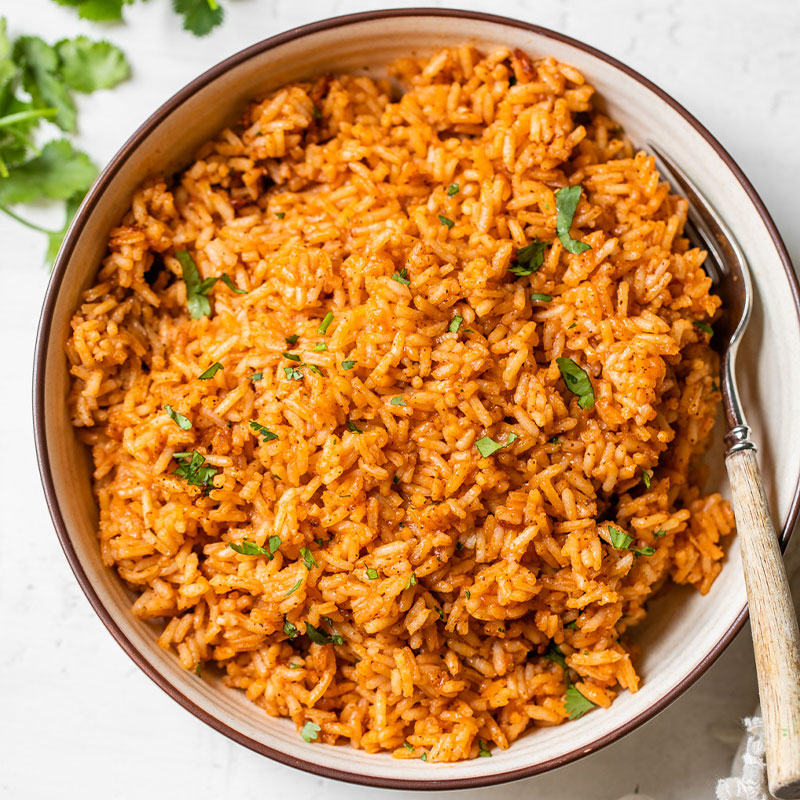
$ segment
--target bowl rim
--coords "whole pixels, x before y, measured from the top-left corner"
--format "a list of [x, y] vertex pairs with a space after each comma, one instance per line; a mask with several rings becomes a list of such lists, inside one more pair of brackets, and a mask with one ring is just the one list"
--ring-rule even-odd
[[[761, 198], [734, 159], [718, 141], [689, 111], [653, 82], [619, 60], [590, 45], [550, 29], [505, 16], [452, 8], [419, 8], [411, 7], [362, 12], [328, 18], [294, 28], [248, 46], [208, 69], [168, 99], [136, 129], [101, 172], [76, 213], [56, 259], [43, 302], [34, 350], [33, 391], [32, 405], [36, 456], [47, 506], [61, 546], [78, 583], [101, 622], [135, 664], [169, 696], [197, 718], [241, 745], [286, 765], [327, 778], [374, 787], [413, 790], [450, 790], [491, 786], [540, 774], [573, 762], [616, 741], [654, 717], [684, 693], [713, 664], [742, 628], [749, 614], [746, 603], [730, 627], [683, 680], [649, 706], [644, 712], [585, 745], [537, 764], [510, 769], [500, 773], [457, 778], [431, 779], [376, 777], [319, 765], [311, 759], [295, 758], [238, 731], [190, 699], [150, 664], [117, 624], [110, 611], [103, 604], [81, 564], [61, 512], [49, 460], [45, 414], [45, 374], [52, 319], [61, 284], [85, 223], [102, 198], [106, 189], [131, 154], [165, 118], [190, 97], [229, 70], [277, 46], [319, 32], [368, 21], [417, 16], [467, 19], [521, 29], [578, 49], [606, 63], [634, 79], [678, 113], [711, 146], [737, 180], [761, 218], [784, 267], [796, 313], [800, 319], [800, 285], [785, 244]], [[779, 534], [780, 549], [785, 550], [800, 512], [800, 474], [788, 512]]]

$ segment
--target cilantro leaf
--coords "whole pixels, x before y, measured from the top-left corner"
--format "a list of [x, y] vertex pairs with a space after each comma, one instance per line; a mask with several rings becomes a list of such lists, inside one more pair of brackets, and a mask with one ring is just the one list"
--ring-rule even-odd
[[478, 741], [479, 747], [479, 757], [491, 757], [492, 755], [487, 746], [486, 742], [480, 740]]
[[551, 302], [553, 298], [550, 295], [542, 293], [533, 293], [530, 298], [532, 301], [541, 302]]
[[542, 266], [544, 259], [544, 250], [548, 246], [548, 242], [535, 239], [531, 243], [517, 250], [516, 255], [516, 262], [508, 269], [514, 274], [521, 277], [527, 276], [533, 274]]
[[483, 458], [484, 457], [488, 457], [492, 455], [496, 452], [508, 446], [518, 438], [517, 434], [510, 433], [505, 444], [496, 442], [488, 436], [484, 436], [480, 439], [476, 441], [476, 447]]
[[192, 423], [187, 417], [177, 412], [168, 404], [163, 407], [167, 413], [174, 422], [183, 430], [188, 430], [192, 428]]
[[693, 325], [701, 331], [709, 335], [709, 336], [713, 336], [714, 331], [712, 327], [707, 323], [703, 321], [699, 320], [694, 320]]
[[646, 470], [642, 470], [642, 479], [646, 489], [650, 489], [651, 485], [651, 474]]
[[438, 215], [438, 220], [439, 218], [440, 223], [448, 228], [452, 228], [455, 224], [454, 221], [442, 215]]
[[581, 409], [588, 410], [594, 407], [595, 397], [593, 387], [590, 379], [586, 371], [581, 368], [576, 362], [569, 358], [556, 358], [556, 362], [566, 385], [569, 390], [579, 398], [578, 404]]
[[390, 405], [404, 407], [408, 406], [406, 402], [401, 396], [394, 396], [390, 401]]
[[626, 533], [617, 529], [613, 526], [609, 525], [608, 530], [611, 540], [612, 546], [616, 549], [628, 549], [633, 539], [633, 537]]
[[458, 194], [460, 188], [458, 183], [454, 183], [448, 186], [447, 192], [447, 196], [452, 197]]
[[334, 318], [334, 314], [328, 311], [322, 321], [318, 327], [318, 332], [320, 335], [324, 335]]
[[290, 639], [297, 638], [300, 634], [298, 628], [292, 623], [288, 619], [284, 618], [284, 622], [283, 631], [286, 636]]
[[250, 541], [245, 537], [242, 542], [241, 545], [233, 542], [228, 542], [229, 547], [239, 554], [251, 556], [256, 555], [262, 555], [267, 556], [268, 560], [272, 560], [275, 553], [282, 543], [280, 537], [276, 536], [270, 536], [267, 542], [268, 547], [262, 547]]
[[305, 565], [308, 570], [318, 567], [313, 555], [309, 549], [305, 547], [300, 549], [300, 554], [303, 559]]
[[354, 421], [349, 420], [346, 422], [346, 426], [349, 431], [360, 434], [364, 432], [353, 422]]
[[392, 274], [391, 279], [397, 282], [407, 286], [411, 283], [407, 276], [408, 275], [408, 271], [405, 267], [398, 272]]
[[319, 725], [308, 720], [303, 727], [300, 734], [302, 739], [306, 742], [309, 743], [318, 739], [318, 735], [321, 729]]
[[569, 685], [566, 691], [565, 704], [565, 709], [570, 720], [578, 719], [588, 711], [595, 707], [595, 704], [586, 698], [574, 685]]
[[454, 333], [458, 333], [459, 330], [463, 321], [463, 317], [459, 315], [455, 315], [450, 323], [448, 327], [448, 332]]
[[134, 0], [54, 0], [60, 5], [74, 7], [78, 9], [79, 16], [84, 19], [95, 21], [118, 21], [122, 19], [122, 11], [123, 5], [131, 4]]
[[303, 582], [302, 577], [290, 590], [285, 593], [284, 598], [290, 596], [298, 590]]
[[378, 571], [373, 568], [369, 568], [365, 571], [369, 580], [374, 580], [378, 579], [379, 575]]
[[109, 89], [126, 79], [130, 73], [130, 66], [121, 50], [107, 41], [93, 41], [83, 35], [72, 39], [61, 40], [54, 46], [61, 61], [60, 72], [65, 84], [76, 91], [88, 93], [101, 89]]
[[591, 245], [572, 238], [570, 232], [574, 216], [582, 191], [579, 185], [562, 188], [555, 193], [557, 212], [557, 218], [556, 229], [559, 240], [567, 251], [574, 254], [579, 254], [591, 249]]
[[211, 366], [198, 376], [198, 380], [208, 380], [214, 377], [218, 371], [223, 369], [223, 365], [219, 362], [214, 362]]
[[59, 74], [59, 57], [57, 51], [37, 36], [22, 36], [15, 41], [13, 49], [13, 59], [20, 67], [23, 87], [30, 95], [34, 108], [56, 108], [56, 113], [53, 120], [56, 125], [66, 132], [74, 132], [76, 128], [77, 113], [68, 88]]
[[638, 555], [645, 556], [651, 556], [655, 554], [655, 549], [651, 546], [645, 546], [641, 548], [630, 548], [632, 552]]
[[234, 292], [238, 294], [248, 294], [247, 290], [237, 287], [227, 273], [223, 273], [220, 278], [225, 285]]
[[278, 435], [256, 421], [250, 421], [249, 427], [263, 437], [262, 441], [265, 443], [279, 439]]
[[85, 192], [81, 191], [66, 200], [65, 209], [65, 222], [60, 230], [47, 232], [48, 240], [48, 246], [45, 258], [47, 263], [52, 265], [56, 258], [60, 249], [61, 244], [80, 205]]
[[341, 645], [343, 641], [342, 637], [337, 635], [330, 635], [316, 628], [308, 622], [306, 622], [306, 633], [311, 641], [317, 644], [323, 645], [332, 644], [337, 644]]
[[8, 177], [0, 178], [0, 204], [28, 203], [42, 198], [63, 199], [73, 199], [79, 192], [82, 196], [91, 185], [96, 175], [96, 168], [86, 154], [75, 150], [70, 142], [63, 139], [49, 141], [43, 148], [40, 155], [17, 166], [13, 166], [8, 169]]
[[213, 487], [213, 477], [218, 473], [219, 469], [205, 464], [205, 457], [196, 450], [191, 453], [176, 453], [172, 455], [179, 465], [178, 469], [172, 473], [183, 478], [191, 485], [202, 487], [206, 495]]
[[173, 0], [173, 7], [176, 13], [183, 17], [183, 28], [197, 36], [205, 36], [215, 27], [222, 23], [224, 15], [223, 9], [219, 5], [217, 0]]
[[550, 646], [545, 656], [545, 658], [554, 662], [566, 670], [567, 666], [564, 655], [560, 648], [553, 642], [551, 642]]
[[207, 295], [218, 279], [212, 278], [201, 280], [200, 275], [195, 262], [191, 255], [185, 250], [174, 253], [182, 268], [182, 275], [186, 288], [187, 304], [191, 317], [195, 319], [210, 315], [210, 302]]
[[415, 573], [412, 573], [405, 587], [405, 589], [407, 589], [411, 588], [416, 585], [417, 585], [418, 581], [417, 577]]
[[356, 365], [357, 361], [355, 360], [343, 360], [341, 364], [342, 369], [346, 371], [352, 369]]

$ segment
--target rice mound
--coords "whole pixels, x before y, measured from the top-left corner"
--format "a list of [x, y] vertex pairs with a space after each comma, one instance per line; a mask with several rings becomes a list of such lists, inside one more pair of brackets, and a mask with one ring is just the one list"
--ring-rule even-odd
[[[74, 424], [92, 452], [102, 558], [136, 594], [133, 613], [159, 626], [161, 647], [173, 650], [186, 670], [216, 669], [270, 715], [290, 717], [308, 740], [439, 762], [473, 758], [493, 744], [504, 749], [531, 726], [556, 725], [594, 705], [608, 707], [619, 690], [637, 691], [636, 649], [625, 633], [645, 617], [647, 599], [669, 580], [707, 592], [722, 564], [722, 538], [734, 530], [732, 511], [719, 494], [704, 495], [699, 458], [708, 445], [719, 397], [718, 362], [706, 331], [720, 305], [701, 266], [706, 255], [681, 237], [688, 206], [661, 181], [651, 156], [634, 150], [617, 125], [592, 105], [593, 88], [571, 66], [502, 49], [485, 55], [466, 45], [394, 64], [387, 80], [343, 73], [284, 87], [248, 108], [241, 121], [202, 147], [180, 176], [151, 178], [137, 191], [122, 224], [110, 233], [107, 256], [74, 317], [67, 351], [73, 378], [69, 401]], [[592, 249], [570, 254], [556, 235], [556, 190], [569, 185], [582, 187], [571, 235]], [[227, 274], [206, 293], [210, 313], [190, 316], [181, 253], [188, 250], [202, 279]], [[570, 358], [589, 375], [596, 403], [584, 409], [562, 377], [556, 358]], [[538, 239], [547, 242], [542, 265], [530, 275], [516, 276], [517, 250]], [[475, 443], [486, 436], [499, 449], [484, 458]]]

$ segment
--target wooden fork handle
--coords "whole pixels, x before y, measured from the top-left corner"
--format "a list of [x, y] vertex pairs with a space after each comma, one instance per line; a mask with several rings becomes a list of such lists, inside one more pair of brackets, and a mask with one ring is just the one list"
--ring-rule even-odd
[[777, 799], [800, 798], [800, 642], [796, 617], [781, 553], [765, 496], [755, 450], [748, 442], [739, 449], [732, 447], [725, 460], [732, 490], [732, 501], [742, 553], [763, 721], [767, 773], [770, 791]]

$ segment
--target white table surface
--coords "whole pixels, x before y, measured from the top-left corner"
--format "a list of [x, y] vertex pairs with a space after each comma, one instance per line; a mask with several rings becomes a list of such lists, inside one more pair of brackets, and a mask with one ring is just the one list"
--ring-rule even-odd
[[[305, 774], [265, 759], [226, 739], [184, 711], [138, 670], [103, 628], [75, 582], [57, 543], [41, 492], [32, 442], [29, 386], [35, 329], [48, 274], [42, 265], [43, 239], [0, 216], [0, 568], [0, 797], [16, 800], [47, 798], [237, 798], [339, 800], [413, 795], [345, 785]], [[800, 265], [800, 133], [800, 4], [795, 0], [535, 0], [461, 0], [461, 6], [525, 19], [581, 39], [628, 63], [676, 97], [720, 139], [747, 173], [771, 211], [795, 260]], [[302, 24], [338, 14], [413, 3], [330, 0], [226, 0], [226, 25], [202, 41], [182, 32], [167, 0], [150, 0], [127, 9], [127, 25], [91, 25], [48, 0], [0, 0], [12, 34], [37, 33], [50, 40], [82, 33], [109, 38], [123, 47], [134, 67], [135, 77], [114, 91], [79, 98], [80, 145], [102, 165], [151, 111], [201, 71], [255, 41]], [[749, 636], [745, 630], [697, 684], [657, 718], [613, 746], [554, 773], [498, 788], [449, 793], [470, 800], [485, 796], [500, 800], [613, 800], [636, 789], [660, 800], [712, 798], [715, 779], [727, 773], [740, 733], [738, 721], [756, 705], [756, 690]], [[55, 224], [58, 214], [44, 207], [34, 214], [42, 224]]]

